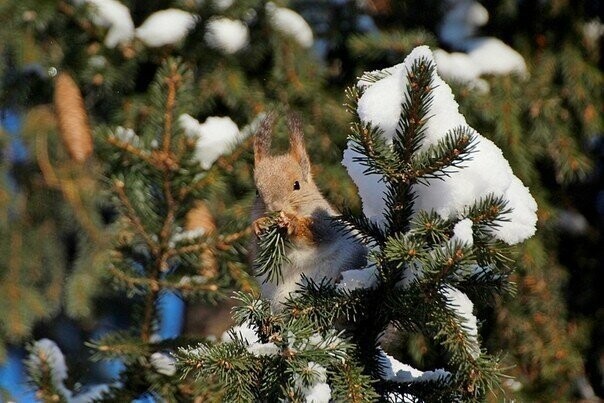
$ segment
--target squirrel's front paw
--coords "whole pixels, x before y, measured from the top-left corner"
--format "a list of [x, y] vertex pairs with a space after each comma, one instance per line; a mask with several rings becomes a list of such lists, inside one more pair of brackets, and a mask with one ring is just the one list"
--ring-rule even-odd
[[299, 216], [289, 213], [281, 212], [278, 221], [279, 225], [287, 229], [287, 234], [293, 241], [307, 243], [313, 243], [313, 235], [311, 229], [312, 220], [307, 217]]
[[271, 218], [269, 217], [261, 217], [252, 222], [252, 229], [254, 233], [257, 237], [269, 227], [273, 222]]

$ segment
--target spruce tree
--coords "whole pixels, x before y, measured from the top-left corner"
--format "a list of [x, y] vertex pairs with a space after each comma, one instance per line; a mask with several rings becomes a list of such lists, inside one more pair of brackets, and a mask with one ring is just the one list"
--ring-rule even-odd
[[[556, 3], [531, 1], [520, 3], [489, 1], [426, 2], [423, 8], [433, 12], [418, 15], [407, 2], [379, 1], [355, 12], [354, 17], [370, 14], [377, 27], [367, 33], [360, 29], [340, 46], [341, 52], [332, 56], [348, 61], [356, 74], [370, 66], [377, 69], [401, 61], [409, 51], [406, 47], [417, 38], [421, 43], [444, 48], [458, 59], [469, 60], [465, 49], [452, 41], [443, 28], [447, 19], [457, 21], [457, 34], [466, 32], [470, 40], [480, 38], [497, 38], [519, 51], [527, 68], [520, 74], [489, 71], [467, 80], [468, 74], [484, 61], [479, 60], [447, 69], [448, 59], [436, 64], [443, 77], [447, 74], [462, 111], [477, 129], [500, 147], [516, 173], [531, 189], [539, 205], [539, 232], [522, 247], [519, 270], [512, 277], [518, 288], [516, 299], [499, 301], [487, 320], [487, 345], [504, 346], [509, 353], [503, 358], [517, 381], [505, 383], [508, 395], [524, 399], [569, 399], [579, 393], [587, 398], [592, 392], [579, 390], [584, 381], [587, 362], [594, 387], [598, 390], [598, 370], [593, 358], [599, 342], [593, 330], [601, 327], [594, 307], [595, 298], [585, 285], [593, 279], [600, 260], [583, 257], [596, 255], [594, 247], [601, 240], [594, 191], [598, 184], [590, 147], [602, 130], [601, 115], [592, 112], [602, 109], [601, 84], [601, 24], [594, 17], [597, 6], [590, 1]], [[490, 58], [504, 66], [505, 55]], [[354, 19], [337, 23], [353, 25]], [[456, 12], [456, 18], [447, 15]]]

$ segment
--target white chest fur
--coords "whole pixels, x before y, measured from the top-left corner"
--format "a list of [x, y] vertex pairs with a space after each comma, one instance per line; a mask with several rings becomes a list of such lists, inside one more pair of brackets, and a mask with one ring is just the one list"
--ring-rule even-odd
[[364, 247], [353, 240], [346, 237], [342, 237], [332, 242], [315, 247], [304, 247], [291, 250], [287, 255], [289, 261], [281, 268], [283, 277], [279, 284], [264, 281], [265, 277], [260, 277], [262, 294], [263, 298], [270, 299], [272, 307], [278, 309], [291, 293], [299, 289], [303, 274], [308, 278], [318, 282], [325, 279], [333, 282], [337, 281], [342, 271], [359, 268], [364, 264]]

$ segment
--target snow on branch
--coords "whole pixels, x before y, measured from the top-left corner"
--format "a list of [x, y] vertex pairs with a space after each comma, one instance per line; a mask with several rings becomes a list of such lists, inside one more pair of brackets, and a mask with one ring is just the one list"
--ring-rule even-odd
[[72, 403], [82, 403], [94, 401], [101, 398], [102, 394], [106, 392], [113, 386], [118, 385], [101, 384], [92, 386], [76, 394], [67, 388], [64, 383], [66, 381], [68, 372], [64, 357], [60, 349], [52, 340], [46, 339], [40, 339], [29, 347], [29, 355], [25, 362], [30, 382], [37, 388], [37, 397], [44, 401], [66, 401]]
[[[424, 178], [412, 186], [415, 195], [414, 214], [424, 211], [434, 211], [444, 219], [465, 218], [465, 214], [477, 201], [491, 197], [500, 197], [507, 201], [506, 207], [511, 210], [490, 229], [496, 238], [508, 244], [516, 244], [533, 235], [535, 231], [537, 205], [529, 191], [513, 173], [509, 164], [498, 147], [490, 140], [482, 136], [469, 126], [459, 110], [451, 89], [433, 69], [430, 86], [431, 101], [425, 114], [418, 152], [433, 152], [436, 146], [462, 126], [473, 137], [472, 153], [455, 169], [449, 169], [444, 176]], [[404, 107], [410, 96], [410, 77], [412, 66], [419, 62], [434, 65], [434, 57], [428, 47], [421, 46], [414, 49], [403, 63], [381, 71], [366, 73], [358, 84], [359, 96], [356, 111], [362, 123], [376, 129], [387, 145], [394, 146], [400, 119], [404, 118], [403, 113]], [[363, 203], [363, 211], [368, 218], [381, 225], [385, 224], [387, 208], [387, 188], [386, 179], [378, 174], [367, 173], [367, 168], [359, 162], [364, 157], [356, 151], [350, 141], [344, 153], [343, 163], [357, 186]]]
[[448, 379], [451, 375], [451, 373], [442, 369], [437, 369], [433, 371], [421, 371], [407, 364], [402, 363], [380, 349], [378, 358], [383, 374], [383, 379], [396, 382], [406, 383], [419, 382], [440, 381]]

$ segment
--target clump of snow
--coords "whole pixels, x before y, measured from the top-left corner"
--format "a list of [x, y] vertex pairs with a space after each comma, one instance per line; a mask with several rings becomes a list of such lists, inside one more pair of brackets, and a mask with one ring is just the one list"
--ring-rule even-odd
[[192, 276], [182, 276], [179, 281], [178, 284], [181, 286], [185, 286], [193, 284], [203, 284], [207, 283], [207, 277], [199, 275], [194, 275]]
[[280, 348], [272, 342], [264, 343], [256, 342], [258, 343], [253, 343], [248, 346], [247, 351], [252, 354], [256, 356], [277, 356], [280, 352]]
[[505, 75], [506, 74], [515, 73], [521, 76], [525, 75], [527, 71], [525, 60], [518, 52], [497, 38], [487, 37], [466, 40], [462, 47], [468, 54], [470, 61], [474, 64], [479, 67], [481, 74]]
[[450, 53], [440, 50], [435, 55], [439, 71], [445, 78], [459, 81], [484, 92], [489, 91], [485, 81], [477, 78], [485, 74], [496, 74], [501, 75], [513, 73], [525, 76], [527, 72], [525, 60], [519, 53], [498, 39], [491, 37], [474, 37], [477, 28], [487, 23], [489, 15], [485, 7], [473, 0], [454, 0], [449, 2], [450, 8], [443, 18], [439, 30], [439, 38], [453, 48], [468, 53]]
[[208, 117], [204, 123], [200, 123], [194, 118], [187, 114], [184, 114], [179, 117], [179, 123], [187, 136], [196, 139], [196, 157], [203, 169], [208, 170], [218, 158], [231, 150], [241, 136], [237, 125], [228, 117]]
[[198, 18], [192, 14], [183, 10], [170, 8], [169, 9], [158, 11], [150, 15], [136, 30], [135, 35], [139, 39], [147, 46], [152, 47], [158, 47], [168, 45], [173, 45], [179, 43], [197, 23]]
[[136, 146], [140, 145], [140, 140], [139, 136], [135, 133], [133, 129], [129, 128], [125, 128], [119, 125], [114, 132], [114, 136], [119, 140], [126, 143]]
[[457, 314], [462, 318], [462, 324], [467, 333], [471, 342], [471, 350], [470, 352], [475, 359], [480, 355], [480, 347], [478, 341], [478, 332], [477, 319], [473, 313], [473, 304], [466, 294], [455, 288], [450, 286], [447, 286], [442, 289], [442, 294], [446, 297], [449, 302], [450, 307], [454, 309]]
[[124, 44], [130, 42], [134, 36], [134, 25], [128, 8], [116, 0], [73, 0], [74, 4], [79, 5], [87, 4], [91, 6], [91, 15], [93, 24], [108, 28], [104, 43], [109, 48], [113, 48], [119, 44]]
[[102, 69], [107, 66], [107, 60], [104, 56], [100, 55], [96, 55], [89, 58], [88, 61], [89, 66], [96, 69]]
[[68, 401], [74, 403], [83, 403], [92, 401], [99, 398], [106, 391], [112, 386], [119, 386], [119, 382], [112, 385], [104, 384], [94, 385], [83, 392], [76, 395], [63, 384], [67, 377], [67, 368], [64, 357], [61, 351], [54, 341], [47, 339], [40, 339], [33, 344], [31, 351], [27, 359], [27, 365], [30, 371], [43, 371], [46, 367], [49, 370], [52, 384], [57, 391]]
[[444, 16], [439, 29], [439, 36], [442, 41], [454, 47], [466, 39], [474, 35], [478, 27], [482, 26], [488, 22], [489, 16], [488, 12], [484, 6], [477, 2], [470, 0], [456, 0], [449, 2], [452, 6]]
[[232, 20], [228, 18], [220, 17], [222, 18], [213, 18], [208, 22], [204, 38], [210, 47], [220, 50], [227, 54], [234, 54], [249, 44], [249, 32], [247, 26], [242, 22], [238, 20]]
[[596, 44], [604, 34], [604, 25], [599, 17], [598, 17], [588, 22], [584, 23], [582, 31], [584, 36], [589, 43]]
[[325, 382], [321, 382], [316, 384], [304, 391], [306, 403], [329, 403], [331, 398], [331, 389], [329, 385]]
[[434, 57], [439, 73], [443, 78], [463, 84], [482, 93], [488, 92], [490, 88], [488, 82], [480, 77], [483, 73], [479, 65], [472, 60], [468, 54], [459, 52], [455, 52], [449, 53], [441, 49], [437, 49], [433, 51]]
[[378, 274], [375, 265], [373, 265], [362, 269], [345, 271], [341, 273], [342, 278], [337, 285], [337, 289], [341, 290], [352, 291], [361, 288], [365, 289], [368, 288], [372, 288], [376, 283], [378, 279]]
[[452, 375], [443, 369], [437, 369], [433, 371], [421, 371], [407, 364], [402, 363], [386, 353], [383, 350], [379, 349], [379, 355], [378, 359], [383, 371], [383, 379], [390, 381], [405, 383], [414, 382], [436, 381], [444, 378], [448, 378]]
[[[515, 244], [533, 235], [535, 231], [537, 206], [529, 191], [514, 175], [509, 164], [498, 147], [491, 141], [474, 131], [475, 140], [475, 150], [470, 159], [464, 163], [464, 168], [457, 170], [443, 180], [435, 179], [413, 186], [416, 196], [414, 211], [434, 211], [446, 219], [463, 216], [463, 212], [477, 201], [490, 195], [503, 196], [513, 210], [499, 226], [493, 229], [493, 236], [509, 244]], [[422, 46], [414, 49], [404, 62], [383, 71], [386, 76], [373, 83], [366, 81], [361, 84], [366, 89], [358, 101], [357, 111], [362, 122], [369, 123], [382, 130], [383, 137], [388, 144], [392, 143], [406, 94], [407, 74], [414, 62], [419, 59], [434, 63], [434, 59], [428, 47]], [[458, 112], [458, 105], [449, 86], [434, 72], [432, 78], [432, 102], [427, 113], [428, 119], [425, 126], [425, 137], [421, 146], [422, 151], [442, 140], [450, 130], [463, 126], [468, 126], [464, 117]], [[344, 151], [343, 162], [359, 191], [365, 215], [378, 224], [384, 224], [386, 207], [384, 199], [386, 187], [381, 176], [364, 174], [365, 167], [355, 160], [356, 154], [350, 146]]]
[[586, 234], [589, 227], [589, 224], [587, 220], [583, 215], [576, 211], [570, 210], [560, 210], [557, 215], [556, 224], [559, 228], [575, 236], [580, 235]]
[[454, 226], [453, 231], [453, 235], [452, 239], [462, 242], [468, 245], [473, 245], [473, 233], [472, 229], [473, 223], [471, 219], [467, 218], [460, 221]]
[[523, 386], [522, 383], [521, 383], [515, 379], [511, 378], [507, 379], [503, 382], [506, 387], [515, 392], [517, 392], [521, 390]]
[[310, 385], [306, 385], [303, 381], [301, 376], [295, 376], [294, 383], [301, 391], [304, 396], [307, 403], [328, 403], [331, 398], [331, 390], [328, 384], [326, 383], [327, 379], [327, 373], [325, 368], [319, 364], [311, 361], [312, 362], [308, 362], [307, 367], [303, 370], [307, 373], [312, 374], [313, 381]]
[[184, 241], [191, 242], [203, 236], [207, 231], [203, 228], [194, 228], [196, 229], [179, 232], [173, 235], [170, 240], [169, 245], [172, 249], [177, 244]]
[[215, 8], [219, 11], [224, 11], [230, 7], [234, 2], [234, 0], [213, 0], [213, 2], [212, 2]]
[[291, 9], [277, 6], [272, 2], [268, 2], [266, 5], [266, 10], [273, 28], [278, 31], [296, 40], [302, 47], [309, 48], [313, 45], [313, 36], [312, 29], [302, 16]]
[[[406, 75], [402, 74], [398, 74], [403, 68], [392, 69], [392, 74], [374, 83], [366, 88], [364, 93], [358, 101], [357, 111], [361, 121], [379, 126], [383, 133], [384, 138], [391, 144], [397, 128], [405, 89], [408, 83]], [[380, 98], [380, 102], [375, 101]]]
[[221, 338], [223, 342], [233, 342], [233, 334], [237, 335], [241, 339], [245, 341], [249, 344], [257, 343], [259, 340], [255, 330], [253, 328], [250, 323], [246, 322], [241, 325], [234, 326], [233, 328], [228, 331], [224, 332]]
[[150, 360], [151, 365], [153, 366], [158, 373], [169, 376], [173, 376], [176, 372], [176, 360], [171, 356], [167, 354], [159, 352], [156, 352], [151, 355]]
[[262, 343], [258, 337], [255, 331], [249, 322], [245, 322], [241, 325], [235, 326], [222, 334], [221, 338], [222, 342], [231, 343], [237, 338], [244, 341], [247, 345], [247, 351], [256, 356], [278, 355], [280, 353], [280, 349], [274, 342]]
[[28, 360], [28, 367], [38, 370], [42, 370], [42, 368], [48, 368], [50, 372], [52, 383], [57, 389], [60, 392], [68, 398], [71, 398], [71, 392], [65, 387], [64, 382], [67, 378], [67, 368], [64, 357], [61, 351], [54, 341], [45, 338], [37, 341], [33, 344]]

